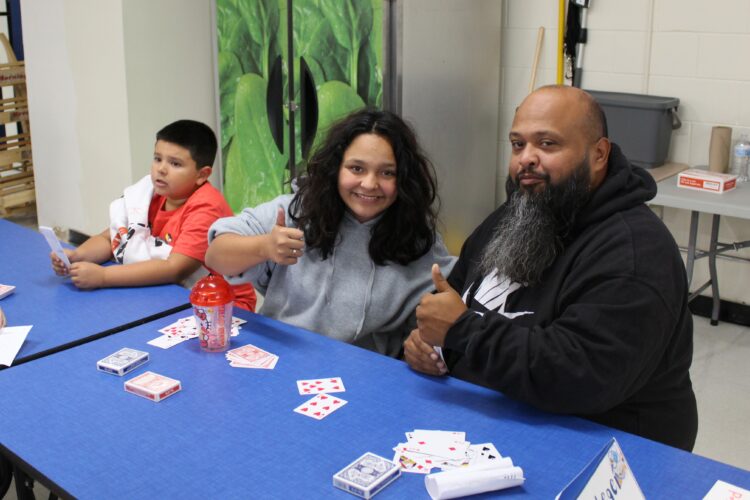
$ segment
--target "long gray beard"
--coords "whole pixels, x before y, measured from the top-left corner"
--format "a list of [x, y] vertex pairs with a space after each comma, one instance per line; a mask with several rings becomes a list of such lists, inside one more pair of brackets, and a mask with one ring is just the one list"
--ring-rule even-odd
[[506, 277], [513, 281], [529, 287], [539, 283], [545, 270], [553, 263], [563, 248], [563, 242], [571, 228], [577, 214], [590, 197], [590, 175], [587, 162], [581, 164], [567, 180], [556, 186], [548, 183], [541, 193], [525, 192], [509, 176], [506, 185], [508, 196], [505, 211], [496, 229], [493, 237], [484, 251], [480, 264], [480, 269], [485, 276], [496, 269], [499, 277]]

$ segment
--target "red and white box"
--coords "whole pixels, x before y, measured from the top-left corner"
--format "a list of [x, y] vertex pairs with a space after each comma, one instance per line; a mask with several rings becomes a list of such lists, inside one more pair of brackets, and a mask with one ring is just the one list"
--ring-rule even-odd
[[156, 402], [160, 401], [173, 394], [181, 390], [181, 384], [179, 380], [174, 379], [163, 376], [150, 371], [148, 371], [125, 382], [124, 387], [126, 391], [138, 395]]
[[701, 169], [692, 168], [679, 173], [677, 183], [678, 187], [683, 188], [709, 192], [718, 193], [723, 193], [736, 187], [737, 175], [713, 172]]

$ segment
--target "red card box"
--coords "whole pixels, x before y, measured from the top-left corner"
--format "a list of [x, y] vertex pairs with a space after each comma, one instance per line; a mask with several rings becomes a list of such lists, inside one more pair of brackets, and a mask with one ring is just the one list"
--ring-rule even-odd
[[689, 169], [679, 173], [677, 183], [678, 187], [721, 194], [736, 187], [737, 175], [712, 172], [701, 169]]
[[[179, 380], [173, 379], [148, 371], [125, 382], [124, 387], [125, 391], [158, 402], [175, 393], [181, 390], [181, 384]], [[157, 379], [159, 380], [158, 389], [154, 390], [149, 387]]]

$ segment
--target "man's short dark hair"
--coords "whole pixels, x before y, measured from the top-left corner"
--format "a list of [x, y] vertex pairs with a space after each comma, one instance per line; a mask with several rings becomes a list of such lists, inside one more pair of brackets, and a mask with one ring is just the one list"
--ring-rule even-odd
[[212, 166], [214, 162], [217, 150], [217, 140], [213, 130], [204, 123], [192, 120], [178, 120], [166, 126], [157, 132], [156, 137], [157, 142], [159, 140], [176, 144], [189, 150], [192, 158], [196, 163], [196, 167], [200, 169], [205, 166]]
[[592, 96], [592, 100], [590, 104], [591, 109], [589, 111], [594, 131], [594, 135], [598, 136], [597, 139], [603, 137], [608, 138], [608, 128], [606, 116], [602, 107]]

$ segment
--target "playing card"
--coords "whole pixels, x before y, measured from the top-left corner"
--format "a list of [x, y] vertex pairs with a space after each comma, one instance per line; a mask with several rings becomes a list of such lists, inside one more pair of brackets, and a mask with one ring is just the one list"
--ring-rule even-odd
[[341, 377], [333, 377], [333, 378], [298, 380], [297, 383], [298, 390], [300, 395], [312, 394], [327, 393], [346, 392]]
[[428, 430], [420, 429], [415, 429], [414, 431], [405, 433], [406, 436], [409, 441], [416, 439], [437, 440], [442, 440], [456, 442], [465, 442], [465, 432], [457, 431]]
[[167, 349], [172, 347], [189, 339], [186, 337], [178, 336], [162, 335], [158, 337], [147, 342], [147, 344], [164, 349]]
[[[199, 337], [199, 332], [195, 322], [195, 316], [186, 316], [188, 317], [181, 318], [170, 324], [158, 330], [161, 333], [172, 336], [184, 337], [186, 339]], [[247, 322], [239, 318], [233, 317], [232, 319], [231, 336], [235, 336], [239, 335], [240, 325]]]
[[148, 371], [125, 382], [124, 387], [126, 391], [152, 400], [157, 402], [181, 390], [181, 384], [179, 380], [174, 379], [149, 371]]
[[15, 290], [15, 286], [10, 285], [6, 285], [0, 284], [0, 299], [1, 299], [9, 295]]
[[275, 354], [266, 361], [258, 365], [250, 363], [246, 363], [233, 360], [230, 360], [230, 366], [238, 368], [263, 369], [267, 369], [271, 370], [275, 368], [279, 358]]
[[251, 344], [246, 344], [246, 345], [230, 350], [225, 354], [228, 360], [237, 364], [249, 365], [251, 367], [265, 367], [271, 363], [275, 363], [273, 358], [277, 358], [274, 354], [270, 353]]
[[483, 443], [470, 446], [470, 451], [467, 453], [470, 457], [468, 464], [469, 466], [484, 465], [498, 462], [503, 458], [499, 452], [498, 452], [493, 443]]
[[189, 317], [181, 318], [169, 325], [158, 330], [162, 334], [187, 338], [194, 338], [198, 337], [199, 333], [195, 325], [194, 317], [190, 316]]
[[319, 394], [294, 409], [295, 412], [308, 416], [317, 420], [321, 420], [347, 403], [347, 401], [337, 397], [326, 394]]
[[39, 231], [45, 238], [50, 248], [63, 262], [67, 268], [70, 268], [71, 264], [52, 228], [45, 226], [39, 226]]
[[430, 456], [411, 453], [402, 450], [402, 445], [405, 443], [401, 443], [394, 449], [395, 452], [393, 462], [399, 465], [400, 471], [421, 474], [429, 474], [432, 468], [437, 465]]
[[443, 431], [415, 431], [411, 434], [411, 438], [400, 450], [430, 455], [448, 460], [456, 460], [464, 458], [467, 450], [470, 446], [470, 442], [457, 440], [461, 436], [459, 434]]
[[368, 452], [338, 472], [333, 477], [334, 486], [366, 499], [371, 498], [400, 475], [400, 468], [394, 463], [384, 458]]

